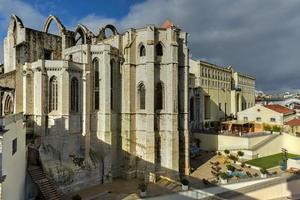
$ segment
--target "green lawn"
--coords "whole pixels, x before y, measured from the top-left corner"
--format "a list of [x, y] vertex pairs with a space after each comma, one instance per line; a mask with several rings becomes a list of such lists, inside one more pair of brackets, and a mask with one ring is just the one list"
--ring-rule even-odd
[[[246, 163], [248, 164], [262, 168], [268, 169], [279, 165], [282, 159], [282, 155], [280, 152], [279, 154], [275, 154], [270, 156], [264, 157], [259, 158], [247, 161]], [[300, 155], [292, 154], [288, 154], [288, 158], [293, 158], [300, 157]]]

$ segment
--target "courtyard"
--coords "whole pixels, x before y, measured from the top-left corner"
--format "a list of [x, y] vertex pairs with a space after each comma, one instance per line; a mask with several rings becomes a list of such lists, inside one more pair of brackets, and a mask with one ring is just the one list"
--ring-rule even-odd
[[[207, 151], [203, 151], [200, 155], [192, 159], [191, 160], [191, 164], [192, 170], [191, 174], [189, 178], [190, 184], [192, 187], [200, 189], [206, 187], [211, 187], [220, 184], [220, 180], [219, 178], [222, 173], [226, 173], [228, 176], [228, 183], [235, 183], [247, 181], [256, 180], [261, 178], [261, 172], [256, 168], [250, 166], [245, 163], [243, 159], [239, 159], [237, 156], [230, 154], [226, 155], [219, 153], [211, 152]], [[277, 167], [268, 170], [268, 177], [274, 176], [278, 176], [284, 173], [279, 167], [275, 168]]]
[[[280, 161], [281, 162], [283, 157], [282, 154], [283, 153], [279, 153], [277, 154], [276, 154], [268, 156], [255, 159], [247, 161], [246, 163], [250, 165], [251, 165], [262, 168], [267, 169], [269, 169], [280, 165]], [[295, 158], [300, 157], [300, 155], [294, 154], [292, 154], [288, 153], [287, 156], [289, 158]]]

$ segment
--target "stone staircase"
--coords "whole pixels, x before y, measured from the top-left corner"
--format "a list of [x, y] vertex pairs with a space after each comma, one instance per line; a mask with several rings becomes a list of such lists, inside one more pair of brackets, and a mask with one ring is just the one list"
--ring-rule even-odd
[[32, 179], [35, 184], [36, 184], [40, 191], [42, 199], [45, 200], [61, 200], [63, 199], [62, 196], [55, 185], [53, 181], [49, 178], [47, 176], [44, 172], [42, 168], [39, 166], [31, 166], [28, 168], [28, 172]]
[[254, 145], [250, 150], [251, 150], [255, 151], [259, 149], [265, 145], [271, 142], [276, 139], [276, 138], [280, 136], [279, 134], [276, 134], [272, 135], [260, 142]]
[[159, 178], [157, 182], [155, 183], [161, 187], [173, 192], [176, 192], [181, 191], [181, 185], [175, 182], [170, 181], [163, 178]]

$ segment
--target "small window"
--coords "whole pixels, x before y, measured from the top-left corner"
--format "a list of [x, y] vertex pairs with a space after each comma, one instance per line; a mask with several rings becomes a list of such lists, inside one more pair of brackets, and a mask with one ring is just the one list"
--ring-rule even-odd
[[52, 60], [53, 59], [52, 56], [52, 51], [48, 50], [45, 49], [44, 52], [44, 59], [47, 60]]
[[194, 121], [194, 97], [191, 97], [190, 102], [190, 121]]
[[99, 102], [99, 87], [100, 83], [99, 74], [99, 60], [96, 58], [95, 57], [93, 61], [94, 75], [94, 108], [95, 110], [99, 110], [100, 105]]
[[274, 118], [270, 118], [271, 123], [272, 122], [276, 122], [276, 119]]
[[14, 155], [17, 151], [17, 138], [15, 138], [12, 142], [12, 155]]
[[155, 106], [156, 110], [162, 110], [163, 108], [163, 87], [162, 82], [160, 82], [156, 84], [155, 93]]
[[139, 108], [142, 110], [146, 109], [145, 108], [145, 102], [146, 94], [145, 87], [143, 83], [141, 83], [138, 88], [139, 100]]
[[248, 121], [248, 117], [244, 117], [244, 121]]
[[261, 121], [261, 117], [257, 117], [256, 120], [256, 121], [260, 122]]
[[140, 50], [140, 57], [146, 56], [146, 50], [144, 45], [141, 45]]
[[71, 111], [76, 112], [78, 112], [79, 108], [79, 86], [78, 79], [74, 77], [71, 80]]
[[50, 112], [58, 109], [58, 82], [56, 77], [54, 76], [52, 77], [51, 77], [49, 85], [49, 110]]
[[158, 43], [156, 46], [156, 55], [159, 56], [163, 56], [163, 48], [161, 44], [162, 43]]

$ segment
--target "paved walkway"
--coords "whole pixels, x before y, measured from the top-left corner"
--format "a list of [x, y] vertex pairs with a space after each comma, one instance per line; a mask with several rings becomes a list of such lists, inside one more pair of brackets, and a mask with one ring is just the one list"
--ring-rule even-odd
[[[67, 200], [71, 200], [72, 196], [78, 194], [85, 200], [104, 200], [102, 199], [109, 200], [128, 200], [139, 199], [139, 192], [137, 188], [139, 181], [135, 179], [133, 180], [124, 180], [118, 179], [110, 183], [102, 185], [102, 184], [98, 185], [67, 195]], [[157, 182], [158, 183], [152, 184], [152, 183], [148, 185], [147, 192], [148, 197], [153, 197], [161, 195], [167, 195], [181, 191], [181, 185], [176, 184], [162, 179]]]
[[147, 199], [152, 200], [164, 200], [171, 199], [178, 200], [180, 199], [185, 200], [198, 199], [210, 197], [215, 197], [213, 198], [218, 199], [220, 198], [214, 196], [217, 194], [220, 194], [225, 192], [232, 191], [249, 186], [277, 179], [277, 177], [275, 178], [271, 178], [254, 181], [239, 183], [213, 187], [204, 189], [192, 189], [192, 188], [188, 191], [182, 191], [175, 194], [173, 194], [162, 196], [150, 198]]

